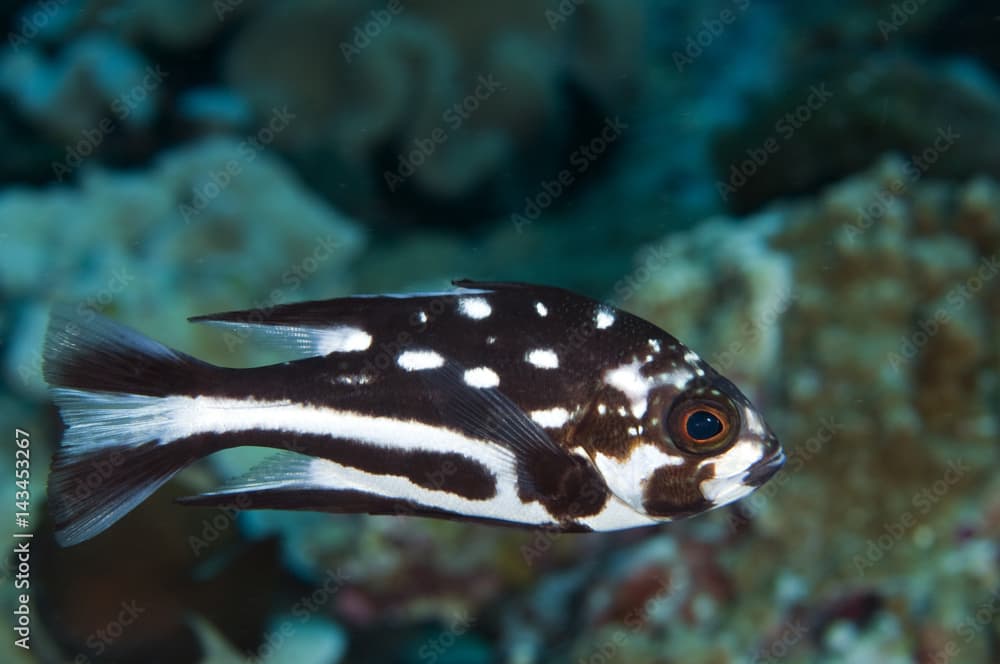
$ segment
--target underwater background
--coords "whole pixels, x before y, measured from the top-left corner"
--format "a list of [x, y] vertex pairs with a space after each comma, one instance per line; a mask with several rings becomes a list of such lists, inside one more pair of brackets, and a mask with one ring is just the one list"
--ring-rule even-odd
[[[12, 538], [2, 561], [3, 662], [241, 662], [454, 664], [883, 663], [1000, 663], [1000, 6], [984, 0], [655, 1], [233, 0], [41, 0], [0, 5], [0, 418], [6, 443], [0, 456], [0, 499], [10, 532], [34, 532], [27, 575]], [[747, 500], [689, 521], [615, 534], [561, 535], [421, 519], [180, 508], [171, 499], [212, 487], [262, 458], [257, 450], [234, 450], [196, 465], [99, 538], [67, 550], [56, 547], [45, 509], [45, 474], [62, 426], [40, 376], [40, 349], [52, 301], [110, 317], [219, 365], [248, 366], [275, 359], [239, 340], [186, 322], [187, 316], [349, 294], [443, 289], [460, 277], [543, 282], [607, 300], [669, 330], [741, 387], [765, 414], [789, 455], [784, 471]], [[19, 526], [14, 449], [31, 439], [30, 520]], [[30, 594], [30, 651], [15, 644], [24, 592]]]

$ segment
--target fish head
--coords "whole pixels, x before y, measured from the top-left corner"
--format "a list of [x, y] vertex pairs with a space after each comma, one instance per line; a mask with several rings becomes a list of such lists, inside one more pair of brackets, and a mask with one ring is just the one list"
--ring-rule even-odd
[[582, 424], [589, 429], [587, 451], [614, 495], [634, 510], [652, 520], [670, 521], [717, 508], [743, 498], [767, 482], [783, 465], [786, 457], [778, 440], [754, 405], [735, 385], [675, 340], [664, 340], [678, 350], [669, 357], [636, 357], [605, 372], [605, 383]]

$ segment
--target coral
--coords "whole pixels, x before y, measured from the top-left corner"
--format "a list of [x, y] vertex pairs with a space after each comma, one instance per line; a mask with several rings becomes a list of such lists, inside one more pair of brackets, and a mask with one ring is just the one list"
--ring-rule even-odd
[[146, 126], [151, 122], [156, 111], [159, 85], [167, 74], [150, 64], [142, 54], [104, 34], [93, 33], [81, 36], [53, 58], [48, 58], [43, 51], [32, 44], [0, 53], [0, 92], [14, 104], [24, 116], [32, 119], [57, 138], [64, 140], [81, 140], [92, 134], [96, 136], [91, 142], [97, 142], [119, 125], [130, 127]]
[[[787, 447], [789, 464], [775, 479], [736, 507], [667, 528], [584, 536], [500, 530], [462, 524], [384, 517], [336, 517], [338, 523], [320, 527], [321, 518], [255, 520], [256, 534], [281, 531], [287, 540], [285, 563], [314, 584], [332, 569], [347, 578], [331, 607], [332, 617], [352, 630], [351, 656], [386, 660], [441, 640], [420, 625], [438, 625], [455, 645], [466, 637], [498, 634], [496, 650], [517, 661], [659, 662], [665, 653], [699, 653], [700, 661], [914, 661], [961, 642], [962, 661], [987, 661], [989, 635], [981, 628], [966, 643], [959, 632], [1000, 583], [997, 540], [1000, 491], [992, 472], [1000, 421], [997, 405], [1000, 369], [995, 333], [1000, 321], [1000, 187], [984, 176], [960, 184], [918, 177], [901, 157], [888, 156], [871, 170], [836, 184], [814, 198], [785, 201], [747, 219], [712, 218], [688, 231], [673, 233], [637, 255], [636, 268], [615, 286], [620, 305], [669, 329], [749, 391]], [[390, 626], [400, 635], [394, 644], [377, 637]]]
[[[146, 611], [102, 654], [117, 661], [228, 661], [573, 662], [995, 662], [1000, 636], [1000, 479], [996, 472], [1000, 423], [1000, 103], [993, 8], [982, 2], [830, 0], [801, 4], [710, 0], [700, 3], [556, 0], [474, 4], [440, 0], [212, 0], [74, 0], [0, 10], [10, 30], [0, 56], [0, 180], [34, 184], [0, 190], [1, 424], [32, 431], [34, 656], [47, 661], [103, 659], [91, 641], [133, 599]], [[186, 323], [186, 315], [358, 292], [434, 290], [461, 276], [546, 282], [605, 297], [673, 332], [748, 393], [786, 446], [787, 468], [756, 493], [730, 508], [660, 528], [576, 536], [405, 517], [177, 508], [170, 500], [210, 488], [272, 452], [244, 447], [193, 466], [101, 538], [70, 549], [56, 549], [44, 511], [44, 467], [61, 425], [40, 384], [39, 352], [51, 300], [70, 300], [84, 316], [100, 312], [213, 362], [240, 366], [275, 359], [234, 334]], [[613, 117], [627, 128], [581, 171], [569, 158]], [[339, 209], [392, 229], [370, 246], [364, 231]], [[553, 176], [568, 167], [574, 183], [552, 195]], [[9, 643], [0, 660], [28, 661]], [[12, 454], [2, 456], [0, 474], [14, 475]], [[0, 499], [14, 503], [12, 482]]]
[[[390, 205], [399, 191], [415, 191], [427, 198], [449, 200], [476, 193], [500, 196], [496, 178], [506, 179], [514, 191], [534, 186], [546, 170], [530, 163], [527, 170], [539, 177], [511, 174], [515, 157], [534, 152], [545, 162], [566, 147], [572, 122], [566, 116], [579, 111], [568, 88], [576, 85], [605, 113], [623, 112], [634, 90], [642, 12], [638, 5], [624, 7], [606, 2], [571, 4], [553, 19], [537, 2], [518, 2], [486, 7], [427, 0], [328, 4], [299, 0], [256, 12], [229, 49], [224, 78], [264, 117], [276, 106], [288, 105], [300, 118], [280, 140], [291, 152], [304, 155], [320, 152], [353, 165], [354, 173], [323, 175], [333, 181], [347, 177]], [[276, 40], [284, 43], [281, 50], [271, 48]]]
[[[985, 485], [993, 476], [999, 430], [1000, 349], [995, 340], [1000, 324], [1000, 189], [986, 177], [956, 185], [921, 177], [905, 159], [889, 156], [868, 172], [836, 184], [815, 199], [779, 203], [751, 219], [712, 222], [663, 242], [675, 252], [624, 305], [674, 331], [711, 361], [728, 358], [724, 371], [743, 376], [790, 454], [785, 471], [727, 516], [734, 533], [749, 526], [757, 532], [722, 569], [737, 589], [761, 583], [777, 588], [777, 579], [760, 580], [751, 562], [765, 557], [783, 561], [769, 571], [794, 570], [808, 594], [796, 603], [813, 617], [805, 620], [833, 662], [912, 656], [916, 630], [943, 629], [948, 642], [978, 607], [969, 600], [1000, 584], [996, 547], [981, 516], [992, 499]], [[831, 603], [841, 588], [854, 587], [879, 601], [874, 622], [823, 618], [844, 613], [845, 603]], [[986, 636], [978, 632], [962, 646], [961, 661], [985, 661]], [[815, 661], [803, 642], [791, 653]], [[773, 614], [771, 620], [793, 622], [795, 613]]]
[[20, 23], [22, 36], [28, 40], [36, 38], [44, 42], [67, 41], [76, 33], [97, 29], [108, 31], [118, 40], [128, 43], [152, 42], [162, 47], [175, 49], [200, 45], [218, 31], [225, 20], [231, 20], [254, 4], [254, 0], [221, 0], [217, 2], [201, 2], [197, 0], [177, 0], [173, 1], [153, 0], [80, 0], [76, 2], [35, 3], [21, 12]]
[[246, 361], [248, 351], [238, 338], [224, 337], [188, 324], [184, 314], [256, 307], [263, 311], [283, 301], [332, 296], [349, 291], [344, 270], [364, 245], [364, 235], [358, 226], [304, 190], [284, 164], [249, 143], [217, 138], [165, 153], [148, 172], [122, 172], [85, 168], [78, 187], [57, 186], [45, 190], [9, 189], [0, 194], [0, 232], [7, 234], [0, 278], [3, 296], [28, 302], [13, 324], [26, 327], [13, 333], [16, 339], [31, 340], [35, 348], [19, 346], [5, 358], [5, 370], [16, 385], [39, 391], [38, 352], [41, 344], [36, 306], [54, 298], [78, 303], [79, 312], [100, 312], [155, 334], [166, 342], [188, 348], [194, 345], [222, 362]]
[[796, 299], [791, 260], [770, 245], [768, 240], [780, 231], [782, 219], [776, 214], [761, 219], [752, 227], [739, 226], [722, 219], [707, 220], [687, 233], [670, 236], [656, 247], [658, 267], [636, 273], [643, 283], [622, 293], [619, 304], [642, 312], [653, 320], [669, 321], [669, 331], [680, 339], [698, 339], [707, 348], [718, 349], [705, 359], [739, 384], [763, 385], [781, 348], [781, 329], [775, 323]]
[[993, 128], [1000, 109], [1000, 89], [973, 64], [941, 63], [931, 67], [902, 56], [887, 56], [862, 60], [847, 58], [832, 61], [790, 77], [779, 93], [755, 103], [745, 121], [718, 135], [713, 148], [718, 191], [732, 210], [743, 213], [784, 195], [806, 192], [871, 166], [887, 151], [899, 151], [913, 157], [913, 168], [934, 178], [970, 178], [982, 173], [1000, 179], [1000, 140]]

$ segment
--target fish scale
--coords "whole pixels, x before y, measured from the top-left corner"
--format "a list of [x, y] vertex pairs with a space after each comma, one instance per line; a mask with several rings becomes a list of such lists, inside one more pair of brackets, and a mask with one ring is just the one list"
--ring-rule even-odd
[[[80, 321], [66, 310], [55, 310], [46, 340], [45, 375], [67, 428], [54, 462], [49, 490], [59, 541], [66, 546], [91, 538], [110, 526], [194, 460], [234, 446], [264, 446], [280, 451], [273, 460], [218, 490], [184, 500], [188, 505], [248, 504], [253, 508], [405, 514], [570, 531], [609, 530], [649, 525], [706, 511], [742, 497], [771, 477], [784, 462], [781, 446], [743, 393], [672, 336], [648, 322], [613, 307], [558, 288], [516, 283], [459, 281], [454, 291], [407, 295], [360, 296], [282, 305], [267, 311], [233, 311], [190, 319], [281, 349], [289, 359], [279, 364], [241, 369], [217, 367], [171, 349], [101, 317]], [[97, 468], [108, 468], [111, 454], [118, 461], [96, 489], [81, 492], [79, 483]]]

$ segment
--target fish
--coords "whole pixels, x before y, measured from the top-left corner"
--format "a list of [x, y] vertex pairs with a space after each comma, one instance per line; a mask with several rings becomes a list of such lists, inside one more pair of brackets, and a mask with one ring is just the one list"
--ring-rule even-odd
[[361, 295], [192, 317], [189, 321], [221, 327], [230, 339], [268, 345], [287, 360], [250, 368], [219, 367], [174, 349], [91, 311], [84, 318], [65, 307], [53, 307], [43, 349], [43, 373], [65, 427], [49, 473], [48, 502], [58, 544], [70, 547], [109, 528], [187, 466], [216, 452], [242, 446], [273, 448], [274, 453], [243, 476], [224, 482], [217, 489], [178, 499], [183, 505], [431, 517], [563, 532], [610, 531], [650, 526], [691, 516], [732, 503], [760, 487], [781, 468], [786, 457], [777, 438], [745, 394], [691, 350], [658, 326], [611, 305], [551, 285], [457, 280], [451, 290], [433, 293]]

